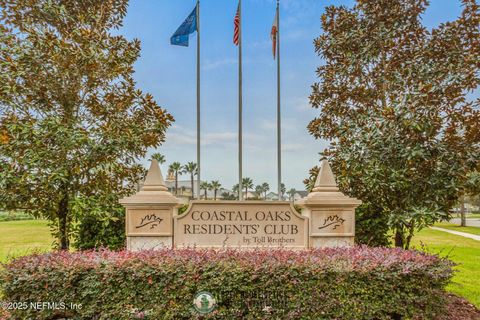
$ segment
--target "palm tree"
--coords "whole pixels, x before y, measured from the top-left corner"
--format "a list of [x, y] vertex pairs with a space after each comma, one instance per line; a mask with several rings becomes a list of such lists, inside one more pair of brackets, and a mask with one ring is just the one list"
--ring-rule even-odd
[[242, 185], [244, 189], [245, 187], [245, 200], [247, 197], [248, 193], [248, 189], [252, 189], [254, 186], [254, 184], [251, 178], [250, 178], [247, 177], [242, 179]]
[[286, 191], [286, 187], [284, 183], [281, 183], [281, 190], [280, 199], [282, 200], [284, 199], [284, 195]]
[[262, 197], [264, 190], [263, 186], [261, 185], [257, 185], [255, 188], [255, 193], [256, 193], [258, 198]]
[[169, 170], [171, 170], [171, 172], [174, 172], [175, 178], [175, 194], [178, 195], [178, 176], [182, 174], [182, 167], [181, 163], [177, 162], [173, 162], [169, 167]]
[[216, 180], [217, 181], [212, 181], [210, 184], [210, 190], [213, 190], [214, 192], [214, 200], [216, 200], [217, 196], [217, 192], [221, 187], [221, 186], [220, 182]]
[[182, 172], [185, 173], [189, 173], [190, 175], [191, 180], [191, 184], [192, 200], [194, 197], [194, 176], [198, 174], [198, 171], [197, 164], [193, 162], [188, 162], [187, 164], [183, 166]]
[[239, 189], [239, 184], [235, 184], [232, 188], [232, 193], [236, 194], [238, 197]]
[[289, 200], [292, 201], [294, 200], [294, 198], [296, 191], [293, 187], [292, 189], [290, 189], [287, 193], [289, 196]]
[[226, 191], [222, 193], [221, 196], [223, 200], [236, 200], [237, 198], [238, 197], [234, 194]]
[[269, 184], [265, 182], [265, 183], [262, 184], [262, 186], [264, 194], [264, 200], [266, 200], [267, 194], [267, 193], [270, 189], [270, 188]]
[[210, 188], [210, 184], [208, 182], [204, 181], [205, 182], [201, 182], [200, 187], [201, 190], [204, 190], [204, 199], [207, 200], [207, 190], [211, 189]]
[[160, 165], [161, 164], [162, 164], [166, 162], [165, 156], [159, 153], [154, 153], [151, 155], [151, 159], [156, 159]]

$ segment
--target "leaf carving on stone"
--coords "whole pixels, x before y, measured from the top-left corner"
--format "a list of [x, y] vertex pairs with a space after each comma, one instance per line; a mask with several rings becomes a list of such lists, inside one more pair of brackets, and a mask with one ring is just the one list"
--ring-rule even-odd
[[328, 227], [333, 226], [332, 230], [334, 230], [338, 227], [342, 225], [345, 221], [346, 220], [342, 218], [337, 215], [331, 215], [324, 219], [323, 225], [318, 228], [319, 229], [323, 229]]
[[162, 219], [154, 214], [150, 214], [152, 215], [147, 215], [142, 218], [139, 225], [135, 227], [138, 228], [136, 229], [141, 228], [150, 225], [150, 229], [153, 229], [160, 224], [163, 219]]

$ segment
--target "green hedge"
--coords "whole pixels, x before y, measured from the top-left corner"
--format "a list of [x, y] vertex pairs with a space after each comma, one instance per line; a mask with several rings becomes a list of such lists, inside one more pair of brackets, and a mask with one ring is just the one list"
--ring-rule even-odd
[[[38, 312], [30, 307], [23, 310], [9, 310], [13, 319], [52, 319], [59, 316], [75, 319], [358, 319], [409, 319], [414, 316], [430, 320], [443, 311], [443, 289], [452, 276], [451, 261], [423, 253], [398, 249], [359, 247], [302, 251], [273, 250], [238, 251], [234, 250], [195, 250], [191, 249], [130, 252], [117, 252], [107, 251], [71, 253], [63, 252], [30, 256], [19, 258], [5, 265], [0, 275], [4, 296], [3, 300], [17, 303], [48, 302], [65, 303], [67, 309], [70, 303], [82, 304], [81, 310], [51, 310], [47, 307]], [[217, 300], [217, 309], [203, 316], [193, 308], [193, 297], [200, 291], [209, 291]]]

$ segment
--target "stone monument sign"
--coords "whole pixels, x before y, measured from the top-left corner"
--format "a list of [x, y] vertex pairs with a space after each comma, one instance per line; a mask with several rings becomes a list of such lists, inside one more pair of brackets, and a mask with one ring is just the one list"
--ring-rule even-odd
[[142, 188], [136, 195], [119, 200], [126, 208], [126, 222], [127, 250], [133, 250], [180, 247], [211, 248], [254, 248], [273, 247], [299, 249], [320, 247], [349, 246], [354, 244], [355, 226], [355, 208], [362, 202], [344, 195], [339, 191], [332, 171], [327, 161], [323, 160], [314, 188], [308, 196], [296, 202], [301, 209], [301, 213], [296, 211], [292, 203], [284, 201], [226, 201], [200, 200], [190, 201], [189, 206], [185, 212], [179, 215], [180, 200], [171, 194], [166, 187], [157, 161], [153, 160]]
[[269, 201], [192, 201], [189, 208], [185, 214], [174, 217], [174, 244], [178, 247], [190, 246], [203, 247], [276, 247], [301, 248], [308, 247], [308, 219], [298, 214], [289, 202]]

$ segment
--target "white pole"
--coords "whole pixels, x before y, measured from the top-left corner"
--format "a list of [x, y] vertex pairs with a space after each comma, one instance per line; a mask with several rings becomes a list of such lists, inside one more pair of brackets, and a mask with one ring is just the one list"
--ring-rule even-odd
[[279, 6], [279, 0], [277, 0], [276, 14], [277, 18], [277, 35], [276, 39], [277, 43], [277, 99], [277, 162], [277, 167], [278, 173], [277, 171], [278, 185], [278, 199], [282, 201], [281, 192], [281, 185], [282, 181], [281, 176], [281, 106], [280, 83], [280, 29]]
[[239, 109], [239, 131], [238, 135], [239, 151], [239, 200], [243, 200], [243, 188], [242, 184], [243, 174], [242, 170], [243, 166], [242, 133], [243, 135], [242, 128], [242, 23], [241, 4], [241, 0], [239, 0], [239, 5], [238, 9], [239, 13], [239, 53], [238, 51], [239, 57], [239, 95], [238, 99]]
[[201, 1], [197, 0], [197, 16], [196, 14], [197, 19], [196, 23], [197, 23], [197, 78], [197, 178], [196, 193], [197, 199], [200, 199], [200, 185], [201, 181], [200, 166], [200, 2]]

